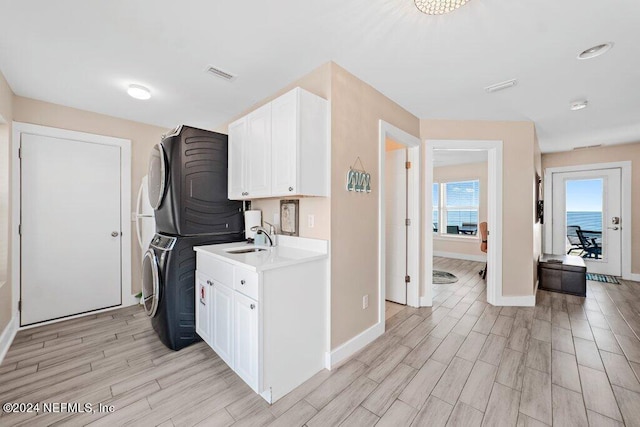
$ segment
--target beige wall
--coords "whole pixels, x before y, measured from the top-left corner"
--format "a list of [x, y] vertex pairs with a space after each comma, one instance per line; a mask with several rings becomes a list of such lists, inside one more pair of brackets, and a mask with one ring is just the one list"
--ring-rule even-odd
[[542, 165], [543, 169], [548, 168], [625, 161], [632, 161], [632, 216], [631, 220], [632, 250], [632, 273], [640, 274], [640, 192], [637, 187], [640, 183], [640, 142], [636, 143], [577, 150], [566, 152], [542, 154]]
[[534, 244], [532, 225], [535, 221], [534, 216], [534, 193], [532, 184], [534, 180], [534, 145], [535, 131], [533, 122], [509, 122], [430, 120], [420, 120], [420, 139], [455, 140], [502, 140], [503, 144], [503, 296], [525, 296], [532, 295], [535, 283], [534, 266], [531, 261], [534, 256], [533, 250]]
[[[378, 190], [380, 185], [378, 172], [379, 138], [378, 131], [380, 118], [414, 135], [419, 136], [419, 120], [415, 117], [374, 89], [334, 63], [327, 63], [238, 115], [240, 117], [291, 89], [298, 86], [331, 101], [331, 198], [300, 198], [300, 236], [327, 239], [331, 240], [331, 292], [332, 298], [331, 329], [331, 349], [335, 348], [377, 323], [378, 297]], [[372, 176], [373, 190], [369, 195], [345, 191], [345, 173], [358, 155]], [[252, 208], [263, 210], [263, 219], [273, 221], [273, 213], [279, 211], [279, 199], [261, 199], [252, 201]], [[309, 213], [314, 214], [316, 226], [313, 230], [307, 227], [306, 220]], [[369, 308], [362, 310], [363, 295], [369, 295]], [[227, 132], [228, 122], [217, 130]]]
[[[332, 106], [332, 128], [331, 249], [332, 253], [331, 290], [332, 315], [331, 320], [331, 347], [335, 348], [377, 323], [378, 297], [378, 207], [379, 189], [381, 185], [378, 167], [379, 157], [379, 119], [383, 120], [415, 136], [419, 136], [419, 119], [383, 95], [336, 64], [332, 64], [331, 92]], [[372, 193], [347, 192], [345, 188], [345, 174], [358, 156], [372, 177]], [[369, 308], [362, 310], [362, 299], [363, 295], [369, 295]]]
[[13, 118], [13, 94], [1, 72], [0, 75], [0, 336], [11, 319], [12, 297], [12, 286], [10, 278], [10, 269], [9, 256], [10, 252], [9, 233], [10, 216], [9, 193], [9, 161], [11, 130], [11, 122]]
[[[135, 206], [138, 188], [142, 178], [147, 172], [149, 154], [152, 147], [160, 141], [161, 136], [167, 129], [63, 106], [16, 96], [12, 99], [14, 106], [13, 121], [29, 123], [126, 139], [131, 140], [132, 156], [132, 210]], [[137, 294], [141, 289], [141, 259], [140, 250], [136, 238], [132, 235], [132, 294]], [[135, 233], [134, 223], [131, 231]]]
[[[482, 162], [476, 163], [438, 167], [434, 168], [434, 182], [443, 183], [457, 181], [462, 181], [479, 180], [480, 188], [479, 222], [487, 221], [487, 196], [488, 162]], [[484, 256], [487, 255], [480, 250], [479, 235], [474, 238], [461, 238], [442, 236], [434, 236], [433, 247], [433, 252], [439, 252], [452, 253], [464, 255]], [[426, 224], [427, 227], [432, 224]]]
[[[330, 218], [330, 199], [321, 197], [299, 197], [299, 236], [303, 237], [329, 240], [331, 227]], [[228, 133], [228, 125], [234, 121], [296, 87], [300, 87], [327, 100], [331, 100], [331, 63], [326, 63], [278, 91], [268, 98], [263, 100], [244, 111], [216, 130], [219, 132]], [[251, 208], [261, 210], [264, 221], [274, 223], [274, 214], [280, 215], [280, 198], [272, 198], [252, 200]], [[314, 215], [314, 228], [308, 228], [308, 215]], [[279, 224], [275, 224], [280, 231]]]

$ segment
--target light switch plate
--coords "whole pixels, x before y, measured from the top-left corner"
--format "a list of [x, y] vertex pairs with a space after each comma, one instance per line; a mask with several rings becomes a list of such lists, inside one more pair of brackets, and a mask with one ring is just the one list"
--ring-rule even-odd
[[315, 224], [315, 215], [311, 214], [309, 214], [308, 217], [308, 228], [314, 228]]

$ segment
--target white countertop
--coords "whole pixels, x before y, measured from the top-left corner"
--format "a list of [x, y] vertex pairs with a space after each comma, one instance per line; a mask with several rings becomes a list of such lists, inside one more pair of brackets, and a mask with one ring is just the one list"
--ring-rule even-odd
[[[324, 240], [302, 238], [278, 235], [278, 246], [272, 247], [241, 242], [201, 246], [195, 246], [194, 251], [206, 254], [227, 262], [258, 272], [328, 258], [328, 242]], [[252, 248], [266, 249], [262, 251], [235, 254], [228, 251]]]

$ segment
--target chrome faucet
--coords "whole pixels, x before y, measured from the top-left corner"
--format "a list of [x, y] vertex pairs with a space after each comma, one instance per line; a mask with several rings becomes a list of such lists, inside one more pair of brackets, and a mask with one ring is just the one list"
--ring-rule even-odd
[[263, 227], [261, 226], [255, 226], [251, 227], [251, 231], [253, 231], [257, 233], [258, 234], [264, 234], [268, 240], [269, 242], [269, 246], [273, 247], [276, 246], [275, 237], [276, 239], [276, 230], [275, 226], [265, 221], [263, 221], [265, 224], [269, 226], [269, 231]]

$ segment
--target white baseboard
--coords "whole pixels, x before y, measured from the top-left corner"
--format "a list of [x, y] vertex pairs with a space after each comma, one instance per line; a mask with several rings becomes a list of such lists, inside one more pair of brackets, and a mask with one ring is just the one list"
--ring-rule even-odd
[[0, 364], [1, 364], [16, 335], [18, 328], [19, 321], [18, 320], [18, 316], [16, 313], [11, 319], [0, 336]]
[[139, 299], [134, 295], [129, 295], [123, 302], [122, 307], [132, 306], [138, 304], [140, 304], [141, 299]]
[[434, 251], [433, 256], [456, 259], [473, 261], [480, 262], [486, 262], [487, 260], [486, 255], [480, 255], [466, 254], [447, 252], [438, 251]]
[[431, 303], [429, 302], [427, 297], [423, 296], [421, 296], [420, 299], [420, 306], [423, 307], [432, 306], [432, 301]]
[[385, 332], [385, 326], [384, 322], [379, 322], [338, 347], [334, 350], [332, 350], [327, 362], [332, 367], [351, 356], [375, 340]]
[[535, 307], [536, 298], [535, 293], [534, 295], [524, 296], [501, 296], [498, 301], [498, 306], [514, 306], [531, 307]]
[[640, 274], [632, 273], [630, 273], [628, 277], [623, 277], [624, 280], [628, 280], [640, 282]]

